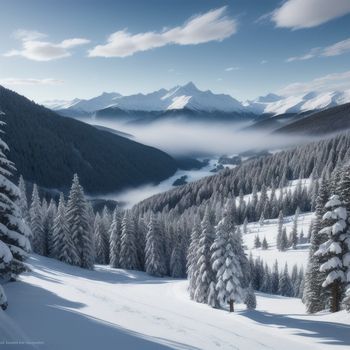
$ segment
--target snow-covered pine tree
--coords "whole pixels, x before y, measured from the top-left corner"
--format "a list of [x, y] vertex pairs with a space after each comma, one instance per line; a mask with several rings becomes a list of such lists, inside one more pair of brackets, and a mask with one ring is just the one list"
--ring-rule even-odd
[[298, 206], [297, 209], [296, 209], [293, 221], [293, 225], [290, 236], [291, 236], [290, 245], [295, 249], [297, 248], [298, 238], [298, 219], [300, 214], [300, 210]]
[[51, 256], [65, 263], [73, 265], [77, 265], [79, 260], [71, 235], [66, 218], [66, 214], [65, 201], [63, 193], [60, 193], [60, 197], [59, 202], [57, 213], [54, 219], [53, 225], [52, 242], [52, 247]]
[[[12, 254], [8, 246], [0, 240], [0, 279], [2, 279], [6, 278], [10, 271], [10, 264], [13, 258]], [[6, 295], [1, 285], [0, 286], [0, 307], [4, 310], [7, 308], [8, 304]]]
[[181, 234], [179, 234], [179, 230], [176, 230], [176, 233], [174, 242], [174, 246], [171, 254], [170, 261], [170, 276], [174, 278], [179, 278], [184, 276], [182, 260], [182, 254], [181, 250], [182, 246], [182, 241]]
[[232, 223], [230, 223], [230, 219], [227, 212], [225, 212], [223, 217], [218, 224], [216, 228], [216, 236], [214, 242], [210, 248], [211, 254], [212, 269], [216, 274], [216, 284], [215, 288], [217, 292], [217, 297], [218, 305], [223, 306], [229, 302], [230, 307], [230, 311], [233, 311], [233, 305], [234, 301], [240, 301], [243, 297], [243, 292], [240, 280], [242, 276], [242, 270], [238, 258], [235, 254], [233, 247], [234, 244], [232, 232], [229, 231], [232, 229]]
[[213, 267], [217, 272], [216, 277], [217, 281], [216, 286], [217, 296], [218, 300], [221, 305], [228, 303], [230, 307], [230, 312], [234, 312], [234, 302], [239, 302], [243, 300], [244, 295], [240, 280], [242, 276], [242, 273], [238, 258], [235, 256], [231, 241], [226, 244], [223, 254], [222, 258], [224, 262], [218, 270], [216, 268], [216, 264], [214, 263], [220, 259], [218, 259], [213, 263]]
[[281, 271], [279, 281], [279, 294], [281, 295], [290, 297], [293, 296], [293, 289], [288, 271], [288, 266], [286, 262], [285, 265], [285, 266], [283, 271]]
[[38, 189], [35, 183], [33, 187], [32, 199], [30, 209], [30, 225], [32, 234], [31, 238], [32, 242], [32, 248], [34, 252], [41, 255], [45, 255], [45, 240], [43, 222], [43, 216], [42, 211]]
[[279, 261], [275, 260], [275, 264], [274, 262], [271, 278], [271, 290], [272, 294], [277, 294], [279, 290], [279, 273], [278, 262]]
[[45, 251], [47, 256], [51, 256], [52, 246], [52, 238], [53, 232], [54, 218], [56, 217], [57, 213], [57, 209], [55, 201], [52, 198], [47, 208], [43, 213], [43, 225], [45, 241]]
[[17, 202], [22, 214], [22, 217], [29, 226], [30, 223], [30, 219], [28, 202], [27, 195], [27, 191], [25, 182], [21, 174], [20, 176], [18, 185], [19, 191], [19, 198], [18, 202]]
[[282, 210], [279, 212], [278, 221], [278, 229], [277, 233], [276, 246], [278, 250], [281, 250], [281, 244], [283, 228], [284, 218]]
[[262, 226], [264, 225], [265, 221], [264, 212], [262, 212], [259, 220], [259, 225]]
[[133, 220], [132, 220], [130, 211], [126, 209], [122, 222], [122, 233], [121, 237], [120, 258], [119, 262], [121, 268], [133, 270], [137, 270], [139, 267], [139, 263], [137, 253], [136, 238]]
[[95, 252], [95, 262], [98, 264], [107, 264], [106, 247], [106, 242], [105, 237], [106, 235], [104, 231], [105, 230], [105, 226], [103, 222], [99, 213], [97, 213], [95, 217], [94, 226], [94, 230]]
[[67, 204], [66, 215], [70, 232], [77, 255], [79, 259], [78, 264], [81, 268], [93, 269], [94, 263], [94, 246], [92, 229], [89, 224], [90, 220], [88, 214], [88, 209], [83, 189], [79, 182], [78, 174], [74, 174], [73, 180]]
[[243, 234], [247, 234], [248, 232], [248, 227], [247, 229], [248, 224], [248, 220], [246, 216], [243, 223]]
[[163, 237], [159, 223], [155, 215], [152, 212], [150, 219], [148, 227], [148, 231], [146, 236], [145, 257], [145, 271], [149, 274], [155, 276], [161, 277], [167, 275], [167, 270], [165, 258], [165, 251]]
[[326, 276], [325, 272], [320, 272], [320, 267], [325, 259], [321, 256], [315, 255], [315, 252], [319, 249], [320, 245], [327, 240], [327, 236], [325, 233], [321, 233], [321, 228], [325, 225], [320, 223], [325, 212], [325, 205], [328, 200], [328, 182], [323, 179], [319, 188], [319, 192], [315, 202], [315, 218], [312, 223], [308, 263], [305, 278], [303, 297], [303, 301], [306, 306], [307, 313], [316, 313], [326, 308], [327, 297], [322, 288], [322, 284]]
[[107, 207], [108, 206], [104, 206], [101, 217], [101, 223], [103, 227], [103, 236], [102, 236], [104, 241], [103, 245], [104, 245], [105, 252], [104, 252], [106, 264], [109, 264], [109, 231], [111, 226], [112, 220], [110, 213]]
[[268, 245], [265, 235], [262, 242], [262, 246], [261, 244], [263, 250], [267, 250], [268, 249]]
[[320, 267], [320, 271], [327, 274], [325, 279], [322, 284], [322, 287], [330, 291], [329, 300], [330, 308], [332, 312], [336, 312], [340, 310], [341, 303], [345, 287], [347, 283], [345, 273], [347, 270], [348, 266], [343, 266], [345, 261], [348, 265], [350, 262], [350, 257], [348, 243], [350, 243], [350, 236], [347, 225], [347, 212], [343, 202], [340, 200], [338, 195], [332, 195], [324, 207], [328, 210], [324, 215], [322, 220], [328, 225], [322, 229], [320, 233], [326, 233], [328, 237], [328, 240], [320, 246], [319, 250], [314, 254], [317, 256], [323, 256], [327, 259]]
[[110, 241], [109, 248], [110, 246], [110, 263], [111, 267], [116, 268], [120, 267], [119, 260], [120, 256], [121, 238], [121, 223], [122, 219], [120, 210], [117, 206], [113, 213], [112, 219], [112, 223], [110, 227], [109, 233]]
[[247, 289], [245, 299], [245, 303], [248, 310], [255, 310], [256, 308], [256, 297], [251, 283]]
[[280, 244], [280, 251], [285, 251], [288, 247], [288, 241], [286, 227], [283, 227], [282, 232]]
[[196, 282], [196, 287], [194, 295], [194, 299], [198, 302], [203, 303], [207, 303], [209, 294], [209, 287], [211, 283], [215, 281], [215, 275], [212, 269], [210, 248], [214, 241], [215, 235], [214, 228], [211, 221], [211, 212], [209, 207], [206, 207], [205, 213], [203, 219], [201, 223], [201, 233], [199, 238], [198, 247], [198, 257], [197, 266], [198, 270]]
[[255, 248], [259, 248], [261, 247], [261, 243], [260, 240], [259, 235], [256, 235], [254, 241], [254, 246]]
[[[196, 285], [197, 277], [199, 271], [198, 264], [198, 257], [199, 239], [201, 232], [201, 226], [200, 221], [198, 215], [195, 220], [191, 235], [190, 244], [188, 249], [187, 258], [187, 273], [189, 284], [189, 291], [191, 299], [194, 299], [194, 294], [196, 289]], [[215, 290], [215, 283], [214, 288]]]
[[[9, 150], [7, 145], [0, 137], [0, 224], [0, 241], [7, 245], [13, 257], [9, 263], [4, 266], [5, 270], [1, 275], [2, 278], [15, 278], [17, 275], [25, 270], [24, 260], [25, 260], [30, 249], [29, 237], [31, 234], [30, 230], [22, 216], [21, 210], [18, 205], [20, 194], [18, 187], [11, 181], [12, 173], [16, 170], [14, 164], [8, 160], [6, 154]], [[4, 126], [5, 122], [0, 122], [0, 126]]]

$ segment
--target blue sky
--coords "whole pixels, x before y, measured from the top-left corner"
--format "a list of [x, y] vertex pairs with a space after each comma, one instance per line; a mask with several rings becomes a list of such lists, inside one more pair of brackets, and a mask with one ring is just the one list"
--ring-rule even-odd
[[56, 99], [87, 98], [97, 95], [104, 91], [115, 91], [124, 94], [153, 91], [163, 87], [167, 88], [192, 81], [200, 88], [230, 94], [240, 100], [248, 99], [271, 92], [290, 94], [311, 90], [343, 89], [350, 88], [350, 0], [289, 0], [285, 1], [265, 0], [246, 1], [238, 0], [225, 1], [207, 0], [124, 0], [1, 0], [0, 25], [0, 83], [37, 101]]

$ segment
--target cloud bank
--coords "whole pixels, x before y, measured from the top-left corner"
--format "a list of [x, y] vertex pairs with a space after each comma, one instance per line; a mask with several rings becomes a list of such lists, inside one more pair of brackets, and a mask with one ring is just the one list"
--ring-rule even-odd
[[71, 56], [70, 49], [82, 45], [86, 44], [90, 42], [88, 39], [82, 38], [72, 38], [64, 40], [58, 43], [54, 43], [47, 41], [42, 41], [46, 36], [45, 34], [35, 31], [30, 31], [20, 29], [22, 30], [17, 30], [14, 34], [15, 38], [21, 41], [22, 47], [20, 50], [11, 50], [3, 55], [7, 57], [20, 56], [31, 60], [38, 61], [49, 61]]
[[273, 11], [270, 18], [275, 23], [276, 27], [296, 29], [309, 28], [315, 27], [334, 19], [350, 13], [350, 0], [288, 0], [282, 4], [282, 6]]
[[308, 82], [298, 82], [290, 84], [286, 86], [279, 91], [279, 94], [286, 96], [293, 95], [297, 95], [314, 91], [318, 92], [336, 90], [341, 90], [350, 89], [350, 71], [345, 71], [345, 72], [329, 74], [312, 80]]
[[136, 53], [162, 47], [168, 45], [195, 45], [213, 41], [222, 41], [237, 32], [237, 24], [235, 20], [225, 15], [226, 11], [226, 7], [222, 7], [203, 14], [194, 16], [181, 26], [176, 27], [159, 32], [153, 32], [153, 31], [134, 34], [129, 33], [126, 29], [115, 32], [108, 37], [106, 44], [96, 46], [90, 50], [88, 55], [91, 57], [125, 57], [130, 56]]
[[286, 60], [286, 62], [290, 62], [308, 60], [317, 57], [328, 57], [341, 55], [350, 52], [350, 38], [347, 39], [323, 48], [314, 48], [304, 55], [291, 57]]
[[1, 79], [0, 77], [0, 85], [9, 86], [33, 85], [58, 85], [63, 84], [63, 81], [61, 80], [49, 78], [45, 79], [24, 78], [5, 78]]

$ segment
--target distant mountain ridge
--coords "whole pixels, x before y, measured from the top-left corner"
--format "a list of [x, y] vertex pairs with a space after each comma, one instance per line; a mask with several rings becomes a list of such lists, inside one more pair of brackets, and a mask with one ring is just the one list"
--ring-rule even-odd
[[197, 114], [211, 114], [215, 118], [215, 113], [230, 114], [236, 116], [239, 114], [247, 116], [268, 114], [271, 115], [278, 115], [294, 113], [303, 113], [308, 111], [321, 110], [350, 102], [350, 90], [322, 92], [313, 92], [303, 93], [292, 96], [280, 96], [271, 92], [265, 96], [261, 96], [256, 99], [241, 102], [229, 95], [225, 94], [215, 94], [209, 90], [203, 91], [197, 88], [194, 83], [190, 82], [186, 84], [169, 89], [162, 89], [146, 94], [136, 94], [128, 96], [124, 96], [116, 92], [104, 93], [99, 96], [87, 100], [75, 99], [68, 101], [53, 100], [44, 102], [45, 106], [67, 116], [77, 116], [86, 114], [93, 115], [105, 115], [109, 114], [113, 116], [125, 115], [129, 114], [134, 115], [140, 112], [157, 114], [162, 113], [169, 115], [168, 112], [175, 111], [175, 116], [183, 111], [194, 112]]
[[117, 93], [106, 93], [88, 100], [83, 100], [75, 99], [71, 101], [47, 101], [42, 103], [47, 107], [57, 111], [64, 110], [92, 112], [112, 107], [127, 111], [134, 111], [155, 112], [187, 109], [197, 111], [202, 111], [209, 112], [218, 111], [227, 113], [244, 111], [245, 109], [240, 102], [229, 95], [225, 94], [213, 94], [210, 90], [204, 91], [199, 90], [192, 82], [182, 86], [177, 86], [169, 90], [163, 89], [147, 94], [138, 94], [127, 96], [123, 96]]
[[74, 119], [62, 117], [50, 110], [34, 103], [21, 95], [0, 86], [0, 109], [1, 119], [6, 122], [3, 138], [9, 146], [10, 150], [8, 158], [15, 163], [17, 170], [16, 177], [21, 173], [28, 182], [36, 182], [41, 188], [61, 190], [65, 192], [69, 189], [74, 173], [78, 173], [81, 183], [88, 194], [98, 194], [112, 192], [148, 183], [157, 183], [173, 175], [179, 166], [176, 160], [164, 152], [153, 147], [147, 146], [105, 130], [100, 130], [95, 127]]

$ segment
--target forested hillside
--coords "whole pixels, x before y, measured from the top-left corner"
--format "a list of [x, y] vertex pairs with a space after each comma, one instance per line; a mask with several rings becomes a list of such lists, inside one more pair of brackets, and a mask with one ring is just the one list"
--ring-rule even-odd
[[43, 187], [60, 189], [66, 192], [70, 185], [73, 174], [77, 172], [80, 176], [81, 182], [88, 193], [99, 193], [115, 191], [127, 187], [135, 186], [145, 183], [160, 181], [170, 176], [176, 171], [177, 165], [175, 160], [165, 153], [155, 148], [146, 146], [128, 139], [93, 127], [79, 121], [68, 118], [62, 118], [52, 111], [34, 103], [14, 92], [0, 86], [0, 109], [4, 114], [2, 119], [6, 122], [4, 138], [10, 148], [9, 159], [15, 163], [17, 168], [17, 174], [22, 174], [27, 181], [34, 182]]

